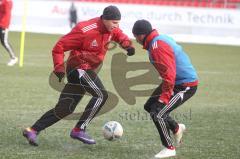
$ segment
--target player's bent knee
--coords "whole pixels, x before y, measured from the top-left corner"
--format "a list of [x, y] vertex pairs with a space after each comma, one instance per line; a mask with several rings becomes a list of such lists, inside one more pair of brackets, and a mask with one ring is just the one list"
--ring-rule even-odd
[[151, 110], [151, 107], [148, 105], [146, 104], [145, 103], [144, 108], [149, 114]]
[[60, 99], [57, 104], [55, 108], [54, 109], [55, 116], [56, 116], [61, 119], [72, 113], [73, 113], [73, 112], [75, 108], [74, 103], [75, 103], [74, 99], [70, 98], [66, 98], [64, 99]]
[[103, 101], [106, 101], [108, 99], [108, 95], [107, 91], [102, 91], [102, 95]]

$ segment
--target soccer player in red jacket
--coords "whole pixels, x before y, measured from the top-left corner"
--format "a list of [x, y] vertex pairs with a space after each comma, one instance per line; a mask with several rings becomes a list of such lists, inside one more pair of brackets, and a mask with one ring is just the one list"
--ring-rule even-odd
[[64, 52], [70, 51], [66, 66], [66, 74], [68, 82], [63, 89], [56, 107], [47, 112], [30, 127], [25, 129], [23, 133], [31, 145], [38, 146], [36, 139], [39, 132], [52, 125], [73, 112], [75, 108], [87, 91], [92, 97], [75, 127], [72, 130], [70, 134], [71, 138], [79, 140], [87, 144], [96, 144], [95, 140], [88, 135], [86, 131], [86, 128], [90, 122], [99, 111], [106, 101], [108, 97], [108, 95], [101, 81], [95, 71], [102, 62], [107, 51], [109, 42], [114, 41], [120, 44], [122, 48], [127, 51], [127, 55], [131, 56], [135, 53], [135, 49], [131, 44], [131, 42], [127, 35], [125, 35], [119, 27], [121, 16], [119, 9], [114, 6], [109, 6], [104, 9], [102, 16], [78, 23], [72, 30], [71, 32], [64, 36], [57, 42], [52, 51], [54, 67], [54, 72], [59, 79], [60, 83], [65, 74], [64, 57]]
[[16, 57], [14, 52], [10, 44], [9, 45], [8, 36], [8, 30], [10, 23], [11, 19], [12, 1], [13, 0], [0, 0], [0, 37], [1, 43], [7, 51], [9, 53], [10, 59], [10, 60], [7, 64], [8, 66], [12, 66], [18, 62], [18, 58]]
[[139, 43], [148, 51], [149, 59], [158, 72], [162, 80], [161, 84], [156, 89], [151, 96], [144, 105], [144, 109], [150, 114], [157, 129], [159, 133], [164, 149], [154, 156], [157, 158], [164, 158], [169, 157], [176, 156], [176, 151], [170, 136], [170, 130], [173, 132], [175, 139], [176, 144], [179, 145], [181, 141], [183, 133], [186, 129], [184, 124], [178, 124], [175, 120], [171, 118], [169, 114], [179, 106], [181, 105], [195, 94], [196, 90], [197, 90], [198, 80], [197, 74], [188, 56], [184, 51], [180, 45], [178, 44], [171, 38], [166, 35], [158, 33], [156, 29], [152, 29], [151, 23], [146, 20], [139, 20], [135, 22], [132, 30], [133, 34], [137, 41]]

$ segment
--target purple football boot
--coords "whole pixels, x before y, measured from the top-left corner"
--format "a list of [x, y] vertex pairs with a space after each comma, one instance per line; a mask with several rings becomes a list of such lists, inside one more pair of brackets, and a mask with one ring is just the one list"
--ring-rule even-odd
[[78, 129], [74, 128], [71, 132], [70, 134], [71, 138], [76, 139], [86, 144], [96, 144], [96, 141], [89, 136], [85, 131], [85, 130]]
[[36, 131], [29, 127], [29, 128], [24, 129], [23, 131], [23, 135], [28, 141], [30, 145], [34, 146], [38, 146], [36, 139], [37, 141], [37, 135], [38, 133]]

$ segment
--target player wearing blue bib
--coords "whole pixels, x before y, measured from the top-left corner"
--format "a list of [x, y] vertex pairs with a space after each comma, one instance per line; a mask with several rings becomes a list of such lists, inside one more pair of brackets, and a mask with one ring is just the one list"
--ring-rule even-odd
[[176, 151], [170, 136], [170, 130], [174, 133], [175, 142], [177, 145], [181, 143], [182, 135], [186, 128], [184, 124], [180, 124], [170, 117], [169, 113], [182, 104], [187, 100], [193, 96], [197, 90], [198, 80], [197, 74], [187, 54], [183, 51], [182, 47], [178, 44], [171, 38], [165, 35], [159, 34], [156, 30], [152, 28], [151, 24], [145, 20], [139, 20], [135, 22], [132, 30], [133, 34], [139, 44], [143, 45], [143, 49], [147, 50], [149, 55], [149, 60], [157, 70], [162, 79], [162, 81], [159, 86], [153, 93], [144, 106], [144, 108], [151, 116], [155, 125], [158, 130], [162, 143], [165, 148], [155, 155], [156, 158], [163, 158], [167, 157], [176, 156]]

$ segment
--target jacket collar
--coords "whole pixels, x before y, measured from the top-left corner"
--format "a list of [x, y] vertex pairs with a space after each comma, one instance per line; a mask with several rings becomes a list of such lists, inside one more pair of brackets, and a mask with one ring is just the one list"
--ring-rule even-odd
[[112, 33], [110, 32], [109, 32], [103, 23], [102, 19], [100, 18], [102, 17], [99, 17], [97, 23], [99, 27], [99, 31], [102, 33]]
[[144, 43], [143, 48], [144, 49], [148, 50], [149, 48], [149, 46], [151, 42], [155, 37], [159, 35], [159, 34], [155, 28], [152, 32], [147, 35], [146, 36], [143, 43]]

